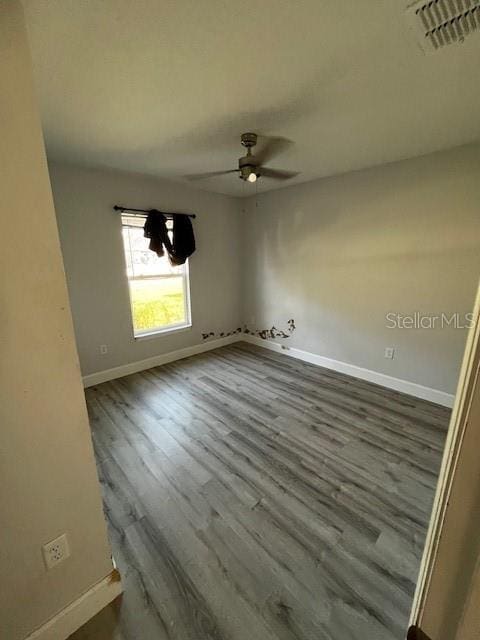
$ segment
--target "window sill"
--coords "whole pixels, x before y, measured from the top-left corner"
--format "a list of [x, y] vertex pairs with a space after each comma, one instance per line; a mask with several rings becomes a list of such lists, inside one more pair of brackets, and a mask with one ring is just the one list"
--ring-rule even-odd
[[153, 331], [137, 335], [134, 335], [134, 340], [139, 341], [161, 337], [169, 334], [183, 332], [192, 330], [192, 323], [186, 324]]

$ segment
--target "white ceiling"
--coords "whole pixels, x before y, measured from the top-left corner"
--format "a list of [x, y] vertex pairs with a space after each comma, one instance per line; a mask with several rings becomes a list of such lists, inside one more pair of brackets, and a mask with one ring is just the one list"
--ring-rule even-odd
[[[405, 14], [406, 0], [148, 0], [24, 0], [48, 153], [51, 158], [75, 163], [124, 169], [180, 180], [186, 174], [234, 168], [243, 150], [238, 141], [243, 131], [289, 138], [293, 144], [269, 166], [301, 172], [299, 176], [285, 183], [264, 178], [257, 183], [259, 191], [410, 157], [480, 139], [480, 35], [473, 35], [462, 45], [450, 46], [430, 56], [423, 55], [407, 25]], [[194, 183], [205, 189], [235, 195], [249, 195], [255, 191], [255, 185], [245, 184], [233, 174]]]

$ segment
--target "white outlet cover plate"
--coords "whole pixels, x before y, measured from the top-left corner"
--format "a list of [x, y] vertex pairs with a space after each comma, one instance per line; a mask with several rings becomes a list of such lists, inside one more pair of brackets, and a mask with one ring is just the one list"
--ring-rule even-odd
[[66, 533], [62, 535], [44, 545], [42, 549], [45, 564], [47, 569], [50, 569], [63, 561], [70, 556], [70, 552]]

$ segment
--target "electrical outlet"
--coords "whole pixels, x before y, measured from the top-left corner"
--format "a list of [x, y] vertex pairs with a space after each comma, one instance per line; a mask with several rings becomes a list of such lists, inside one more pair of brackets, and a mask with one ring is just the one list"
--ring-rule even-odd
[[46, 544], [42, 548], [44, 560], [47, 569], [51, 569], [55, 566], [63, 561], [70, 556], [70, 552], [66, 533], [62, 535]]
[[384, 357], [388, 359], [393, 359], [395, 354], [395, 348], [393, 347], [387, 347], [385, 348]]
[[103, 355], [107, 354], [108, 352], [108, 346], [105, 344], [101, 345], [100, 346], [100, 354]]

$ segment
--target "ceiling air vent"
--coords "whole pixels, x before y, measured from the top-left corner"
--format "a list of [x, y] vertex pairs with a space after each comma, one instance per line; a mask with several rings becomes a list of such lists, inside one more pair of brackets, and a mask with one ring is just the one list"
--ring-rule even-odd
[[409, 7], [407, 11], [410, 22], [417, 34], [421, 47], [426, 53], [435, 51], [451, 44], [462, 43], [467, 36], [476, 31], [480, 31], [480, 0], [432, 0], [428, 2], [422, 0]]

